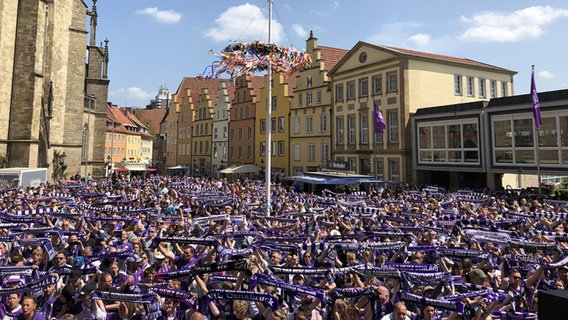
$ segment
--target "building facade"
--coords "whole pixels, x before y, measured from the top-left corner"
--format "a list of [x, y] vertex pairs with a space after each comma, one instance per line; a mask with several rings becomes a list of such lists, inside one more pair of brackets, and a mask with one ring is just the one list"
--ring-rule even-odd
[[255, 138], [258, 133], [258, 128], [256, 124], [256, 105], [258, 101], [260, 89], [263, 87], [264, 81], [262, 76], [243, 75], [235, 79], [235, 93], [231, 104], [228, 143], [228, 166], [237, 166], [247, 164], [256, 163], [255, 154], [256, 149]]
[[[410, 115], [420, 107], [457, 103], [464, 103], [513, 95], [513, 71], [470, 60], [359, 42], [349, 52], [329, 73], [332, 78], [333, 110], [333, 152], [332, 159], [348, 162], [352, 171], [362, 174], [371, 174], [380, 179], [400, 181], [413, 181], [409, 123]], [[373, 134], [373, 105], [375, 101], [379, 107], [386, 122], [386, 130], [384, 134]]]
[[220, 87], [217, 91], [217, 104], [214, 109], [214, 113], [212, 121], [212, 155], [211, 159], [212, 169], [212, 176], [220, 177], [220, 171], [226, 167], [228, 163], [228, 134], [231, 106], [229, 93], [227, 89], [227, 82], [223, 81], [219, 83]]
[[[98, 177], [104, 176], [104, 133], [109, 80], [107, 76], [108, 58], [108, 43], [103, 47], [96, 46], [96, 27], [98, 14], [95, 1], [91, 11], [82, 0], [63, 0], [58, 2], [5, 0], [0, 7], [0, 20], [2, 24], [0, 31], [0, 104], [0, 155], [6, 156], [9, 167], [51, 167], [55, 154], [65, 154], [64, 160], [67, 168], [63, 175], [68, 176], [80, 172]], [[90, 16], [90, 30], [86, 30], [87, 16]]]
[[331, 154], [331, 128], [330, 123], [332, 107], [330, 92], [331, 80], [328, 76], [328, 72], [341, 60], [348, 50], [319, 46], [315, 38], [312, 32], [306, 42], [306, 52], [310, 54], [313, 62], [310, 69], [300, 71], [296, 78], [296, 86], [294, 90], [294, 97], [290, 109], [290, 144], [291, 150], [289, 167], [291, 175], [300, 175], [305, 172], [319, 171], [326, 167]]
[[[266, 131], [271, 129], [271, 139], [270, 154], [271, 160], [270, 173], [274, 181], [278, 181], [279, 178], [290, 174], [289, 159], [290, 155], [289, 144], [289, 117], [290, 107], [296, 80], [296, 73], [286, 77], [280, 74], [273, 74], [271, 84], [268, 83], [268, 76], [264, 76], [264, 86], [260, 91], [260, 97], [256, 107], [256, 124], [258, 134], [254, 137], [258, 148], [255, 155], [256, 165], [264, 169], [267, 167], [265, 161], [267, 146]], [[267, 107], [268, 85], [272, 85], [271, 100], [271, 119], [267, 120], [268, 114]]]
[[432, 107], [417, 110], [416, 114], [412, 116], [413, 146], [413, 162], [416, 173], [416, 181], [420, 184], [435, 184], [449, 187], [454, 189], [461, 188], [481, 189], [487, 187], [495, 189], [502, 187], [522, 188], [539, 185], [537, 177], [539, 173], [543, 176], [565, 176], [568, 171], [568, 143], [565, 138], [568, 131], [568, 89], [539, 93], [542, 123], [540, 128], [535, 127], [531, 96], [527, 94], [523, 95], [494, 98], [488, 101]]

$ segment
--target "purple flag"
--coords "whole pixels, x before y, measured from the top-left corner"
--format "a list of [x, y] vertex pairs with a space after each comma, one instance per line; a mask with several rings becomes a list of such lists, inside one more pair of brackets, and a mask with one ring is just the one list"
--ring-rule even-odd
[[534, 76], [534, 66], [533, 68], [531, 78], [531, 98], [533, 105], [533, 113], [535, 124], [537, 129], [540, 129], [540, 127], [542, 123], [540, 112], [540, 106], [539, 102], [538, 95], [536, 88]]
[[386, 127], [386, 123], [381, 112], [380, 111], [377, 103], [376, 100], [373, 101], [374, 105], [374, 134], [383, 134], [385, 131]]

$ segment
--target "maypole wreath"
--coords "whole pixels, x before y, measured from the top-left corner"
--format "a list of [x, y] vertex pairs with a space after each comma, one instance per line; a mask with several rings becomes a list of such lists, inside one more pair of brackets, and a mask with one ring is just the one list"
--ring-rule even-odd
[[310, 54], [300, 52], [295, 49], [282, 46], [277, 44], [256, 41], [252, 42], [236, 42], [223, 49], [219, 55], [221, 60], [214, 62], [211, 66], [206, 68], [202, 74], [197, 78], [218, 78], [224, 73], [229, 74], [231, 78], [237, 77], [246, 74], [253, 74], [256, 72], [268, 71], [269, 65], [273, 72], [288, 76], [298, 71], [310, 68], [312, 60]]

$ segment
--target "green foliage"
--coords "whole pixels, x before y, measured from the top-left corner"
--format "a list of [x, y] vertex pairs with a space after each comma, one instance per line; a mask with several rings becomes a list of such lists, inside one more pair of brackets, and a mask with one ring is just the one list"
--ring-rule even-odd
[[558, 200], [568, 200], [568, 188], [558, 188], [553, 192], [558, 196]]
[[60, 151], [54, 150], [53, 158], [51, 163], [52, 169], [52, 180], [57, 181], [58, 181], [64, 178], [67, 165], [65, 165], [65, 153]]
[[8, 160], [6, 156], [1, 155], [0, 158], [0, 168], [6, 168], [8, 164]]

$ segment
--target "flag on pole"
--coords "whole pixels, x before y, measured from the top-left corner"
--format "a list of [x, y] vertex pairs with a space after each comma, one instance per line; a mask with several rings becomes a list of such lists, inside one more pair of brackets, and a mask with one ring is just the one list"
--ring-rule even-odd
[[374, 134], [383, 134], [385, 131], [386, 127], [386, 123], [381, 112], [380, 111], [377, 103], [375, 99], [373, 102], [374, 106]]
[[537, 129], [540, 129], [540, 127], [542, 123], [540, 112], [540, 107], [537, 90], [536, 89], [534, 74], [534, 66], [532, 67], [531, 84], [531, 98], [533, 106], [533, 113], [535, 124]]

